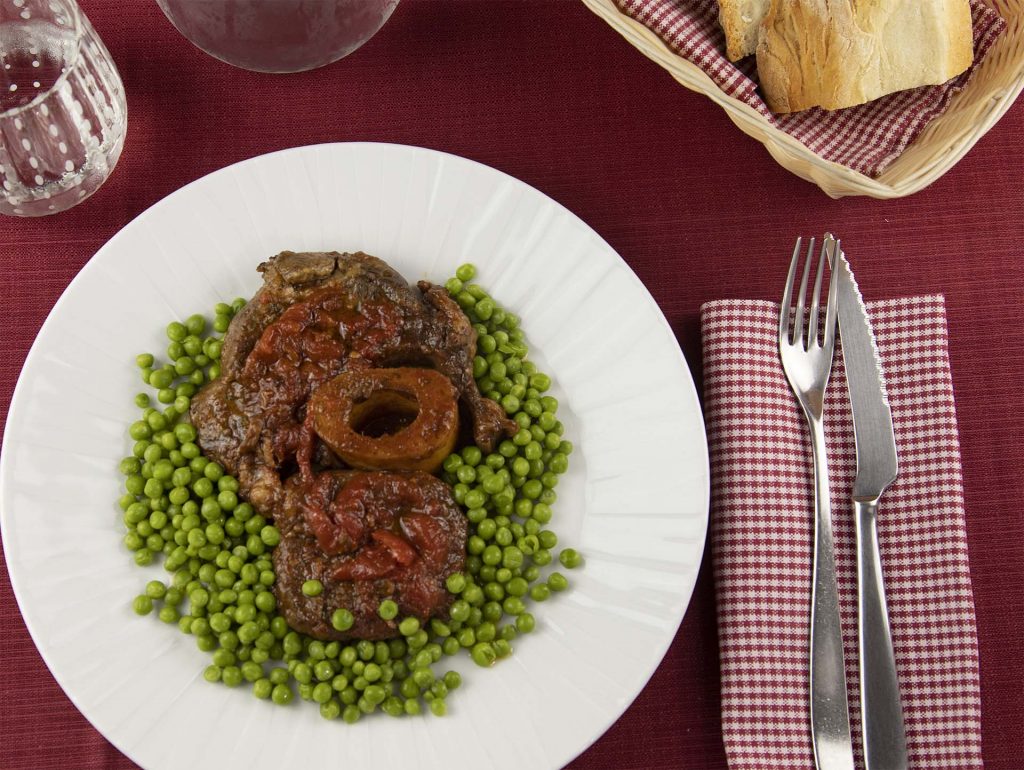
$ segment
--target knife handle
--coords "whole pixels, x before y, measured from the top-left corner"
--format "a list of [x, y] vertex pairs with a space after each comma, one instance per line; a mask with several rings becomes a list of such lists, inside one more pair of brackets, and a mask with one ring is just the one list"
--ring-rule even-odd
[[860, 666], [860, 692], [865, 770], [906, 770], [908, 764], [906, 738], [879, 552], [876, 526], [878, 499], [865, 502], [853, 501], [857, 543], [858, 593], [858, 647]]

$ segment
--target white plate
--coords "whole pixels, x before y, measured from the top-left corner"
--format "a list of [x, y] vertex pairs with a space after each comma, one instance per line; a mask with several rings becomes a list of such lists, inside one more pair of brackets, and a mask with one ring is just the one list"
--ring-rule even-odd
[[[204, 177], [155, 204], [109, 241], [72, 282], [46, 321], [28, 357], [11, 405], [0, 467], [0, 520], [12, 583], [29, 630], [51, 672], [82, 713], [120, 750], [146, 768], [534, 768], [562, 766], [596, 740], [636, 697], [672, 641], [692, 592], [704, 545], [710, 491], [706, 443], [695, 386], [673, 334], [648, 292], [617, 254], [581, 220], [533, 188], [481, 164], [427, 149], [383, 144], [334, 144], [293, 149], [248, 160]], [[138, 415], [131, 396], [142, 388], [133, 357], [139, 351], [163, 352], [165, 323], [256, 290], [256, 263], [283, 250], [364, 250], [387, 260], [409, 280], [443, 281], [464, 261], [479, 265], [479, 279], [498, 301], [521, 315], [534, 358], [555, 378], [567, 434], [577, 447], [559, 491], [552, 528], [587, 557], [585, 568], [570, 574], [574, 589], [536, 607], [538, 630], [514, 642], [515, 656], [486, 671], [461, 662], [465, 685], [449, 699], [449, 716], [393, 720], [379, 714], [353, 726], [323, 720], [309, 703], [280, 708], [239, 689], [207, 684], [200, 675], [209, 658], [175, 627], [132, 614], [131, 600], [160, 568], [138, 569], [121, 544], [119, 459], [130, 451], [125, 426]]]

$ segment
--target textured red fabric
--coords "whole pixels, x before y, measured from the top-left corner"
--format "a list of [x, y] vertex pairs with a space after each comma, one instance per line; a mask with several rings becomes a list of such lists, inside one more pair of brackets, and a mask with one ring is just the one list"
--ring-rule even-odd
[[656, 33], [680, 56], [698, 65], [725, 93], [755, 109], [770, 123], [796, 139], [820, 156], [872, 177], [877, 176], [898, 157], [931, 121], [945, 111], [952, 97], [966, 86], [974, 70], [1007, 25], [994, 10], [977, 0], [971, 2], [975, 61], [964, 73], [941, 85], [921, 87], [891, 94], [862, 105], [831, 111], [815, 108], [785, 115], [773, 114], [759, 92], [755, 58], [751, 56], [733, 64], [725, 55], [725, 35], [718, 23], [718, 0], [615, 0], [621, 9]]
[[[522, 178], [570, 208], [606, 238], [646, 283], [675, 331], [697, 378], [701, 382], [700, 305], [720, 297], [777, 299], [796, 234], [834, 230], [857, 260], [857, 278], [867, 297], [945, 294], [950, 335], [949, 348], [960, 432], [968, 533], [980, 648], [983, 758], [989, 770], [1019, 770], [1024, 707], [1022, 658], [1024, 549], [1024, 354], [1024, 182], [1024, 108], [1018, 103], [955, 168], [930, 188], [904, 201], [830, 200], [819, 189], [788, 174], [707, 100], [687, 90], [629, 46], [581, 3], [565, 0], [403, 0], [382, 32], [348, 59], [308, 74], [269, 76], [236, 70], [207, 57], [180, 37], [151, 1], [81, 0], [122, 72], [128, 92], [129, 128], [124, 154], [110, 181], [82, 206], [42, 221], [0, 218], [0, 419], [4, 419], [16, 378], [35, 334], [63, 289], [96, 250], [134, 216], [181, 185], [226, 164], [283, 147], [327, 141], [370, 140], [420, 144], [470, 157]], [[706, 559], [680, 632], [654, 677], [627, 712], [573, 767], [657, 770], [726, 767], [720, 724], [718, 650], [710, 559]], [[103, 770], [132, 767], [80, 715], [48, 674], [22, 623], [5, 570], [0, 568], [0, 763], [3, 770]]]
[[[814, 768], [809, 721], [808, 633], [811, 602], [814, 503], [810, 438], [805, 421], [778, 362], [778, 304], [761, 300], [715, 300], [702, 307], [704, 404], [712, 471], [712, 547], [718, 614], [724, 744], [731, 770]], [[956, 415], [948, 358], [946, 321], [942, 296], [868, 302], [893, 416], [900, 474], [879, 505], [878, 536], [904, 713], [910, 767], [916, 770], [964, 770], [981, 767], [981, 720], [977, 641], [970, 577]], [[840, 339], [826, 396], [824, 418], [828, 455], [837, 578], [855, 759], [863, 767], [858, 687], [856, 546], [850, 500], [856, 468], [856, 452]]]

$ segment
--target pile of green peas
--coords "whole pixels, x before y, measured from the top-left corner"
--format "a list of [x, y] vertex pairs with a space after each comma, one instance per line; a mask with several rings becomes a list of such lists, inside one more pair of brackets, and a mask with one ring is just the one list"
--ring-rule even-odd
[[[143, 380], [156, 394], [139, 393], [134, 400], [143, 413], [127, 430], [135, 445], [120, 465], [125, 491], [119, 502], [126, 528], [124, 543], [141, 567], [161, 557], [170, 579], [149, 581], [131, 605], [138, 615], [157, 614], [160, 620], [195, 638], [197, 648], [212, 655], [203, 677], [230, 687], [251, 684], [253, 695], [283, 706], [298, 697], [318, 704], [322, 717], [352, 723], [377, 710], [393, 716], [447, 713], [446, 696], [462, 683], [456, 670], [439, 675], [433, 669], [442, 658], [466, 649], [477, 665], [488, 666], [512, 653], [511, 640], [536, 626], [528, 605], [568, 588], [568, 580], [558, 571], [541, 580], [541, 568], [551, 563], [558, 537], [548, 528], [558, 475], [566, 471], [572, 445], [563, 439], [555, 399], [544, 395], [552, 383], [526, 359], [527, 349], [516, 317], [501, 310], [472, 280], [476, 269], [463, 264], [445, 286], [473, 322], [479, 337], [474, 373], [482, 393], [500, 403], [521, 429], [488, 456], [472, 445], [444, 460], [444, 477], [470, 521], [465, 572], [449, 576], [446, 587], [455, 596], [447, 619], [435, 618], [423, 625], [415, 616], [398, 620], [399, 637], [388, 641], [322, 642], [292, 629], [277, 611], [271, 551], [280, 541], [279, 531], [239, 495], [238, 481], [201, 453], [195, 428], [185, 419], [197, 389], [219, 375], [222, 336], [246, 300], [217, 304], [211, 325], [201, 314], [167, 325], [167, 362], [160, 364], [151, 353], [135, 358]], [[345, 608], [336, 608], [331, 622], [338, 631], [352, 627], [353, 615]], [[557, 556], [564, 567], [573, 568], [583, 563], [577, 551], [566, 547]], [[388, 599], [378, 608], [382, 619], [397, 620], [398, 606]], [[323, 590], [318, 581], [310, 580], [301, 589], [311, 597]]]
[[[552, 380], [527, 359], [528, 349], [518, 316], [501, 308], [480, 285], [471, 283], [477, 274], [474, 265], [464, 264], [444, 286], [467, 315], [477, 334], [477, 353], [473, 362], [474, 376], [481, 393], [499, 403], [519, 429], [488, 455], [472, 445], [448, 456], [443, 464], [443, 479], [451, 485], [456, 501], [466, 509], [469, 526], [465, 572], [449, 577], [446, 587], [456, 596], [449, 613], [460, 646], [467, 647], [477, 665], [486, 666], [511, 653], [511, 643], [518, 634], [531, 632], [537, 624], [529, 606], [567, 589], [570, 583], [561, 572], [552, 572], [542, 580], [542, 569], [551, 564], [559, 538], [549, 525], [559, 476], [567, 471], [573, 444], [562, 438], [564, 427], [557, 417], [558, 400], [547, 394]], [[564, 547], [557, 558], [565, 568], [575, 568], [583, 562], [577, 550]]]

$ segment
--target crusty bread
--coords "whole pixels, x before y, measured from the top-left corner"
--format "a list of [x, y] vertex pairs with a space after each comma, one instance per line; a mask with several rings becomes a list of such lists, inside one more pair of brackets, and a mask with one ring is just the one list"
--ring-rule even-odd
[[773, 112], [786, 113], [818, 106], [832, 110], [860, 104], [899, 90], [943, 83], [964, 71], [973, 60], [972, 24], [969, 0], [772, 0], [762, 26], [757, 51], [757, 66], [763, 94]]
[[727, 57], [733, 62], [755, 53], [758, 41], [759, 28], [772, 0], [719, 0], [719, 21], [725, 33], [727, 46]]

